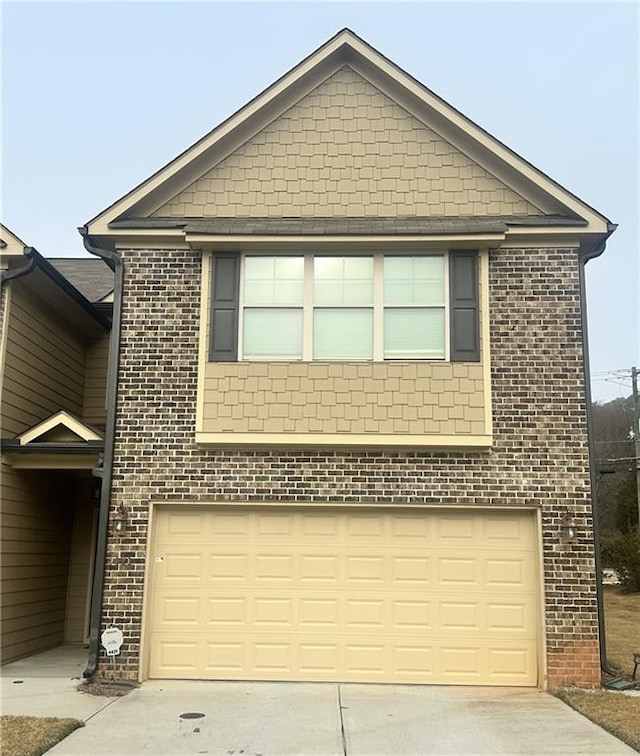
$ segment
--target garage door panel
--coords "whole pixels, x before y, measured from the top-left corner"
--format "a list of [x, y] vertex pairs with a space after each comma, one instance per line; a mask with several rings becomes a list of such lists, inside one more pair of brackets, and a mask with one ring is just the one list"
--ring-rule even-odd
[[341, 577], [340, 572], [340, 559], [338, 555], [322, 553], [323, 554], [301, 554], [297, 560], [299, 567], [298, 573], [301, 582], [308, 583], [313, 583], [319, 587], [323, 584], [337, 585]]
[[463, 586], [466, 590], [470, 586], [477, 586], [481, 578], [478, 572], [478, 562], [475, 558], [458, 557], [456, 558], [445, 556], [438, 558], [437, 564], [438, 576], [438, 581], [440, 585], [453, 586]]
[[287, 598], [271, 598], [258, 598], [253, 601], [253, 623], [255, 627], [272, 627], [276, 626], [288, 631], [293, 627], [293, 603], [291, 599]]
[[409, 585], [413, 587], [419, 585], [424, 588], [432, 582], [432, 572], [431, 559], [427, 556], [421, 554], [413, 556], [409, 555], [399, 556], [390, 555], [392, 583], [396, 586], [401, 587]]
[[488, 649], [488, 654], [489, 674], [503, 678], [509, 678], [516, 679], [521, 677], [527, 675], [530, 670], [535, 657], [533, 648], [529, 647], [523, 648], [497, 648], [493, 647]]
[[439, 518], [437, 532], [439, 543], [446, 543], [459, 542], [468, 544], [475, 539], [478, 524], [472, 514], [451, 513], [447, 515], [443, 515]]
[[165, 568], [165, 573], [167, 581], [181, 582], [183, 583], [190, 580], [194, 580], [199, 581], [202, 574], [202, 557], [200, 554], [167, 552], [163, 557]]
[[160, 610], [160, 620], [163, 624], [170, 625], [190, 625], [199, 626], [201, 623], [201, 599], [198, 597], [189, 598], [168, 596], [159, 604]]
[[210, 675], [212, 678], [231, 676], [236, 677], [242, 674], [247, 667], [245, 644], [243, 642], [228, 640], [230, 641], [206, 641], [204, 645], [205, 653], [205, 658], [204, 667], [200, 676]]
[[485, 562], [485, 579], [484, 583], [487, 588], [501, 588], [501, 589], [513, 587], [522, 588], [527, 584], [526, 576], [527, 571], [525, 561], [521, 557], [505, 558], [494, 558], [488, 557]]
[[339, 668], [339, 649], [336, 643], [303, 642], [299, 645], [299, 664], [298, 671], [303, 674], [320, 674], [324, 676], [330, 676], [335, 674], [335, 670]]
[[392, 630], [403, 632], [418, 632], [423, 633], [432, 629], [431, 619], [432, 609], [431, 602], [423, 600], [408, 600], [392, 599], [393, 607], [391, 615]]
[[257, 534], [262, 537], [275, 536], [273, 535], [284, 537], [293, 535], [294, 522], [291, 517], [285, 514], [261, 514], [256, 518]]
[[232, 627], [236, 629], [245, 625], [248, 619], [247, 610], [248, 602], [247, 598], [234, 596], [215, 596], [203, 599], [206, 605], [206, 625], [218, 629], [223, 629], [227, 627]]
[[295, 511], [291, 509], [231, 511], [223, 508], [181, 513], [159, 511], [154, 551], [151, 611], [149, 617], [150, 677], [295, 680], [520, 685], [537, 684], [536, 630], [538, 614], [534, 517], [520, 513], [456, 513]]
[[210, 555], [209, 560], [209, 570], [206, 576], [209, 582], [227, 582], [231, 581], [245, 583], [249, 577], [247, 569], [249, 560], [246, 554], [242, 553], [218, 553]]
[[346, 578], [349, 583], [357, 586], [362, 583], [382, 585], [385, 583], [385, 566], [383, 557], [371, 555], [346, 556]]
[[527, 633], [529, 628], [535, 623], [535, 601], [533, 596], [527, 600], [510, 603], [499, 601], [488, 601], [486, 605], [486, 630], [494, 635], [506, 634], [513, 635], [519, 633]]
[[313, 631], [317, 629], [321, 629], [325, 630], [330, 628], [335, 629], [339, 628], [340, 615], [338, 599], [333, 598], [301, 598], [299, 602], [299, 625], [302, 630], [308, 630]]

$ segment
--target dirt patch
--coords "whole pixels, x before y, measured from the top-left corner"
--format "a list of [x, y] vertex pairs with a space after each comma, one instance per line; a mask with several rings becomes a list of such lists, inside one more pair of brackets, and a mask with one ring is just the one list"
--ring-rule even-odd
[[63, 718], [46, 718], [22, 716], [2, 715], [0, 719], [0, 739], [3, 756], [40, 756], [66, 737], [76, 729], [84, 725], [79, 720]]
[[126, 695], [132, 690], [139, 686], [134, 683], [96, 680], [81, 683], [77, 688], [80, 692], [95, 696], [110, 697], [118, 697]]

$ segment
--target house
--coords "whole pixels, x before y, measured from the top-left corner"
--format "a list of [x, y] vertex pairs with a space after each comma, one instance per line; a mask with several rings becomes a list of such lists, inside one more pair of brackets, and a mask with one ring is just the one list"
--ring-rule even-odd
[[601, 253], [614, 227], [606, 218], [488, 134], [349, 30], [342, 31], [182, 154], [86, 224], [82, 231], [87, 249], [114, 267], [112, 372], [118, 380], [108, 392], [102, 487], [95, 574], [88, 677], [106, 663], [99, 633], [111, 625], [123, 631], [123, 646], [108, 664], [121, 679], [173, 678], [382, 682], [537, 686], [596, 685], [600, 676], [598, 612], [589, 465], [583, 284], [584, 264]]
[[[111, 305], [93, 304], [87, 297], [102, 299], [113, 287], [113, 274], [100, 259], [49, 261], [24, 243], [8, 229], [0, 225], [0, 255], [2, 279], [0, 373], [2, 471], [0, 479], [0, 537], [2, 556], [0, 579], [0, 656], [3, 663], [65, 643], [84, 644], [89, 637], [89, 612], [95, 552], [100, 480], [94, 474], [104, 451], [105, 397]], [[56, 266], [79, 270], [82, 282], [75, 288]]]

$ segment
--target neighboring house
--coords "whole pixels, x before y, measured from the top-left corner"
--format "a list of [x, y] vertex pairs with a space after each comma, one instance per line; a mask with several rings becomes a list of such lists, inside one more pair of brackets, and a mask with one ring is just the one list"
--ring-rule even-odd
[[[3, 567], [0, 576], [0, 658], [4, 662], [66, 643], [86, 643], [89, 632], [89, 602], [91, 594], [100, 482], [92, 473], [98, 467], [104, 447], [105, 397], [111, 305], [96, 307], [86, 297], [101, 299], [113, 289], [113, 273], [98, 259], [48, 261], [4, 227], [0, 225], [0, 254], [2, 278], [0, 377], [2, 469], [0, 481], [0, 543]], [[73, 287], [54, 265], [83, 272], [85, 286]]]
[[251, 679], [552, 686], [567, 682], [591, 686], [599, 681], [599, 640], [587, 431], [582, 279], [584, 262], [601, 253], [613, 227], [606, 218], [515, 154], [346, 29], [168, 165], [88, 223], [83, 232], [86, 248], [110, 261], [116, 273], [112, 366], [119, 382], [109, 390], [98, 550], [95, 577], [88, 676], [98, 668], [100, 630], [113, 625], [123, 630], [124, 644], [107, 671], [123, 678]]

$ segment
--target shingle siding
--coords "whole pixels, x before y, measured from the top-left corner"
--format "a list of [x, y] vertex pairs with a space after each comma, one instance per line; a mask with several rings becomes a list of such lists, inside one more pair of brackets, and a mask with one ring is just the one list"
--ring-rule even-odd
[[154, 213], [154, 217], [202, 218], [220, 216], [278, 217], [403, 216], [450, 216], [542, 215], [541, 211], [458, 150], [351, 69], [345, 66], [269, 125]]
[[[240, 450], [206, 449], [195, 445], [196, 402], [201, 265], [198, 253], [181, 250], [123, 250], [126, 271], [112, 509], [124, 504], [132, 512], [124, 535], [108, 539], [103, 625], [116, 624], [125, 631], [123, 653], [115, 659], [118, 674], [135, 679], [138, 670], [149, 502], [248, 502], [377, 503], [398, 506], [409, 503], [422, 506], [533, 507], [541, 511], [548, 684], [595, 684], [599, 678], [597, 620], [583, 374], [577, 252], [573, 249], [532, 248], [495, 250], [490, 256], [490, 283], [494, 445], [489, 452]], [[579, 537], [572, 545], [562, 542], [561, 523], [564, 512], [572, 513]]]

